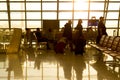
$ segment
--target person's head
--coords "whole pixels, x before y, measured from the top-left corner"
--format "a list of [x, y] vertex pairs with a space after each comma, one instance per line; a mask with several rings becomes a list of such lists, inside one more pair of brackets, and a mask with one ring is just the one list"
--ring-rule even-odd
[[38, 28], [36, 28], [36, 31], [40, 31], [40, 29]]
[[25, 32], [29, 32], [32, 31], [28, 28], [24, 29], [27, 31]]
[[72, 24], [72, 20], [68, 20], [68, 23]]
[[78, 23], [82, 23], [82, 19], [80, 19], [79, 18]]
[[99, 19], [100, 21], [104, 21], [104, 17], [101, 16]]
[[28, 28], [25, 28], [26, 31], [28, 31]]

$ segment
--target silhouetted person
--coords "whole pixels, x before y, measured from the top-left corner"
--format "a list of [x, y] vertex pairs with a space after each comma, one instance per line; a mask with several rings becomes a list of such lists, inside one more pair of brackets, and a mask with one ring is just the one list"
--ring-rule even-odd
[[48, 39], [42, 36], [42, 34], [39, 28], [37, 28], [35, 34], [35, 35], [37, 39], [37, 44], [39, 47], [40, 42], [47, 42], [46, 47], [47, 45], [47, 49], [50, 49], [48, 42]]
[[73, 50], [72, 41], [72, 27], [71, 26], [72, 22], [73, 21], [69, 20], [68, 21], [64, 26], [63, 37], [65, 37], [66, 38], [68, 43], [70, 47], [71, 52]]
[[25, 35], [26, 41], [29, 45], [29, 47], [32, 47], [32, 40], [33, 32], [32, 34], [31, 29], [27, 28], [26, 29], [26, 34]]
[[79, 35], [79, 32], [76, 33], [78, 33], [76, 37], [73, 42], [75, 46], [74, 53], [75, 51], [75, 55], [81, 54], [82, 56], [84, 52], [84, 48], [86, 44], [86, 40], [83, 35]]
[[75, 27], [76, 32], [75, 30], [75, 36], [73, 40], [74, 46], [75, 44], [75, 49], [74, 50], [76, 55], [79, 54], [83, 54], [85, 45], [86, 45], [86, 39], [85, 39], [83, 34], [82, 31], [83, 27], [82, 29], [82, 23], [81, 25], [82, 21], [81, 18], [78, 22], [76, 29]]
[[98, 35], [96, 41], [96, 43], [99, 43], [100, 39], [101, 39], [102, 35], [107, 35], [106, 28], [104, 22], [104, 17], [100, 17], [99, 19], [98, 28]]
[[48, 41], [52, 43], [54, 40], [53, 34], [53, 30], [50, 28], [49, 27], [47, 34], [47, 39], [50, 40]]
[[82, 30], [83, 32], [82, 20], [83, 19], [79, 19], [78, 22], [77, 27], [76, 25], [75, 30], [79, 31], [80, 35], [83, 35]]

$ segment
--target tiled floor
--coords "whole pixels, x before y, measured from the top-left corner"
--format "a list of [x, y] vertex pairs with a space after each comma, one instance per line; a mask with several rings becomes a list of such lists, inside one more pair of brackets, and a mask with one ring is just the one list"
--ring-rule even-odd
[[120, 80], [120, 73], [119, 71], [120, 67], [116, 66], [117, 65], [112, 66], [106, 63], [110, 63], [109, 60], [113, 60], [113, 58], [107, 55], [105, 55], [95, 49], [90, 47], [91, 46], [86, 46], [85, 52], [83, 56], [79, 55], [75, 56], [73, 52], [71, 52], [67, 49], [66, 48], [65, 54], [55, 54], [54, 50], [47, 50], [45, 49], [37, 50], [33, 48], [25, 48], [19, 52], [19, 57], [18, 54], [10, 54], [6, 55], [4, 54], [0, 54], [0, 80]]

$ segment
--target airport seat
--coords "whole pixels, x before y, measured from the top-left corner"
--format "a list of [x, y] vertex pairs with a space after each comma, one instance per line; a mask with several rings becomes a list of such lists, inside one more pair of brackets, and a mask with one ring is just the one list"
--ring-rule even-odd
[[107, 47], [107, 44], [110, 38], [110, 36], [106, 36], [104, 40], [103, 41], [102, 43], [102, 39], [101, 39], [99, 44], [94, 45], [93, 47], [101, 51], [103, 50], [103, 48]]
[[103, 43], [105, 39], [106, 35], [102, 35], [101, 39], [100, 40], [99, 44], [88, 44], [91, 45], [93, 47], [102, 46]]
[[118, 44], [120, 40], [120, 38], [119, 37], [115, 37], [115, 38], [110, 49], [105, 51], [104, 52], [104, 53], [112, 55], [113, 53], [115, 55], [117, 49], [119, 44]]

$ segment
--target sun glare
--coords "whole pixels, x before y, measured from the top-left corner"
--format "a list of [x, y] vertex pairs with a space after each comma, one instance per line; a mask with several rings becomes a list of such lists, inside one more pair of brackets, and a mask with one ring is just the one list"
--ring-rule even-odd
[[88, 17], [88, 13], [83, 11], [84, 10], [88, 10], [88, 3], [82, 0], [76, 0], [74, 3], [74, 10], [76, 10], [74, 13], [74, 17], [77, 19], [81, 18], [82, 19], [87, 19]]
[[76, 0], [74, 4], [74, 9], [77, 10], [87, 10], [88, 9], [88, 5], [85, 1], [81, 0]]

